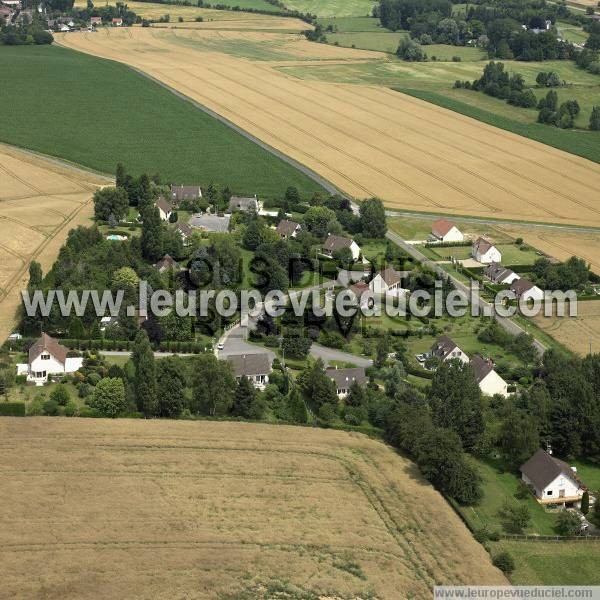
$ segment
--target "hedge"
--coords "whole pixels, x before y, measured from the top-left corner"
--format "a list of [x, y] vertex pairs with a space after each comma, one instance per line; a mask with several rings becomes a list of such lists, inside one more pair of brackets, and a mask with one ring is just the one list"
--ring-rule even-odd
[[22, 402], [2, 402], [0, 405], [0, 416], [7, 416], [24, 417], [26, 413], [25, 408], [25, 404]]

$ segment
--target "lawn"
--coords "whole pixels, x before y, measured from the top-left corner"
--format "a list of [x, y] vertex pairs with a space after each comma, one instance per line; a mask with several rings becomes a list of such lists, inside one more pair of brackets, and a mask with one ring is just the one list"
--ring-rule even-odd
[[492, 554], [502, 551], [508, 551], [515, 560], [516, 568], [510, 578], [514, 585], [600, 585], [600, 571], [598, 567], [600, 560], [600, 541], [578, 542], [501, 541], [492, 545]]
[[582, 28], [568, 23], [558, 21], [556, 25], [559, 33], [566, 40], [573, 43], [582, 44], [587, 41], [588, 35]]
[[377, 32], [332, 33], [327, 33], [327, 40], [329, 43], [345, 47], [349, 47], [361, 49], [378, 51], [393, 54], [397, 51], [400, 40], [409, 36], [406, 32], [397, 32], [379, 31]]
[[305, 175], [220, 122], [124, 65], [53, 46], [1, 47], [0, 52], [0, 69], [8, 85], [3, 86], [3, 103], [6, 117], [0, 121], [0, 140], [15, 145], [67, 160], [104, 173], [113, 173], [117, 162], [121, 161], [132, 174], [158, 173], [168, 182], [228, 185], [236, 194], [258, 194], [264, 197], [277, 197], [290, 185], [295, 185], [306, 197], [321, 187]]
[[282, 0], [287, 9], [299, 11], [303, 13], [309, 13], [321, 17], [336, 17], [371, 16], [373, 8], [376, 4], [375, 0]]
[[[540, 253], [527, 246], [522, 246], [523, 250], [514, 244], [508, 244], [505, 243], [496, 245], [502, 256], [502, 264], [507, 265], [531, 265], [541, 257]], [[466, 259], [471, 257], [471, 246], [452, 246], [450, 247], [429, 247], [428, 250], [442, 260], [446, 260], [451, 256], [457, 259]]]
[[477, 461], [476, 465], [483, 480], [484, 497], [478, 505], [470, 507], [461, 507], [460, 510], [474, 530], [486, 527], [492, 531], [505, 532], [502, 524], [502, 520], [498, 513], [502, 508], [505, 502], [515, 505], [524, 504], [529, 507], [531, 518], [530, 526], [526, 529], [525, 533], [545, 535], [555, 535], [554, 526], [557, 513], [548, 512], [538, 504], [532, 495], [524, 500], [520, 500], [515, 497], [519, 484], [519, 478], [512, 473], [500, 471], [492, 462]]
[[334, 29], [334, 33], [368, 32], [389, 32], [388, 28], [383, 28], [378, 18], [361, 16], [357, 17], [342, 17], [334, 16], [329, 18], [321, 18], [317, 20], [325, 30], [330, 24]]

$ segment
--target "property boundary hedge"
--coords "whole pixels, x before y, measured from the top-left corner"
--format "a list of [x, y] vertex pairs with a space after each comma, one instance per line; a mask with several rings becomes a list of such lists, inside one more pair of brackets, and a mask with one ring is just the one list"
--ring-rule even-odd
[[22, 402], [0, 402], [0, 416], [7, 416], [24, 417], [26, 413], [25, 408], [25, 404]]

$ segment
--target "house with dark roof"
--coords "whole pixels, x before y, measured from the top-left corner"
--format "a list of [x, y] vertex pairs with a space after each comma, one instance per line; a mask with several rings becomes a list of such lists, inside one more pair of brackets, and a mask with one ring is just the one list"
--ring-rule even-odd
[[438, 358], [441, 361], [445, 361], [455, 359], [459, 360], [464, 363], [469, 363], [469, 358], [458, 346], [451, 338], [445, 335], [442, 335], [437, 338], [430, 350], [430, 356]]
[[521, 278], [518, 274], [511, 270], [504, 267], [499, 263], [494, 262], [484, 269], [484, 274], [492, 283], [500, 285], [509, 285]]
[[383, 295], [398, 295], [401, 293], [405, 293], [408, 291], [401, 287], [402, 279], [407, 277], [410, 272], [406, 271], [397, 271], [390, 267], [389, 267], [376, 274], [369, 284], [370, 289], [374, 294]]
[[279, 236], [284, 239], [293, 238], [297, 236], [301, 229], [300, 224], [289, 220], [283, 220], [276, 226], [276, 231]]
[[329, 234], [322, 247], [322, 253], [326, 256], [333, 257], [334, 253], [347, 247], [351, 252], [353, 260], [358, 260], [361, 253], [361, 250], [354, 240], [340, 236]]
[[500, 263], [502, 256], [499, 250], [490, 242], [482, 237], [480, 237], [472, 245], [471, 255], [473, 259], [483, 264], [496, 263]]
[[580, 506], [581, 499], [586, 488], [579, 478], [575, 470], [562, 460], [556, 458], [541, 448], [536, 451], [534, 455], [520, 467], [522, 481], [532, 488], [538, 502], [542, 504], [557, 504], [565, 506], [570, 505]]
[[185, 246], [187, 242], [189, 237], [192, 235], [193, 231], [192, 227], [186, 223], [178, 223], [175, 228], [175, 229], [180, 235]]
[[464, 234], [458, 229], [454, 223], [442, 218], [433, 223], [431, 233], [431, 239], [440, 243], [457, 242], [459, 243], [464, 241]]
[[161, 260], [157, 262], [154, 266], [161, 274], [167, 271], [179, 271], [179, 264], [167, 253]]
[[230, 355], [225, 358], [230, 362], [236, 379], [246, 376], [257, 389], [263, 390], [269, 384], [269, 375], [272, 370], [272, 360], [269, 354], [263, 352], [261, 353]]
[[361, 367], [357, 368], [330, 368], [326, 369], [326, 374], [334, 383], [336, 387], [336, 392], [339, 398], [343, 398], [347, 396], [353, 383], [355, 382], [362, 387], [368, 382], [368, 379], [364, 368]]
[[493, 362], [489, 359], [485, 359], [480, 356], [476, 355], [470, 361], [475, 375], [475, 379], [483, 395], [492, 396], [498, 394], [506, 397], [509, 395], [507, 382], [495, 371]]
[[246, 212], [251, 211], [258, 212], [260, 207], [257, 197], [240, 197], [232, 196], [229, 203], [229, 208], [230, 212], [241, 211]]
[[27, 381], [35, 383], [37, 385], [42, 385], [47, 382], [49, 377], [53, 375], [59, 376], [74, 372], [81, 368], [83, 362], [83, 358], [72, 357], [68, 357], [68, 349], [49, 335], [42, 333], [41, 337], [30, 347], [28, 355], [28, 364], [17, 364], [17, 375], [27, 375]]
[[169, 220], [173, 211], [172, 205], [161, 195], [156, 201], [155, 205], [159, 212], [161, 220], [165, 221]]
[[544, 296], [544, 291], [529, 280], [522, 278], [511, 283], [510, 289], [516, 294], [517, 299], [525, 301], [532, 300], [543, 300]]
[[196, 200], [202, 198], [202, 192], [200, 186], [198, 186], [170, 185], [170, 198], [172, 203], [176, 205], [182, 201], [191, 200]]

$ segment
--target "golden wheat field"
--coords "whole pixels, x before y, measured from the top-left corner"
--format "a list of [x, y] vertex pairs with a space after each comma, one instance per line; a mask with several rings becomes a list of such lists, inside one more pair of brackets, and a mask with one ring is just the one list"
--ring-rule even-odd
[[56, 36], [61, 45], [129, 64], [217, 112], [259, 138], [327, 178], [345, 192], [356, 197], [380, 196], [391, 207], [431, 212], [562, 223], [600, 225], [600, 165], [382, 87], [301, 80], [277, 71], [277, 66], [294, 60], [368, 60], [380, 54], [311, 43], [297, 35], [262, 32], [226, 32], [220, 42], [215, 42], [215, 32], [176, 29], [128, 28]]
[[0, 297], [0, 342], [5, 339], [14, 325], [16, 309], [20, 304], [20, 291], [26, 287], [29, 263], [34, 259], [41, 263], [45, 272], [51, 267], [70, 229], [88, 222], [92, 214], [91, 200], [93, 191], [97, 186], [108, 183], [108, 179], [0, 144], [0, 175], [2, 182], [0, 189]]
[[0, 419], [0, 502], [3, 508], [0, 531], [0, 554], [3, 567], [3, 593], [8, 597], [85, 598], [233, 598], [272, 599], [280, 586], [299, 592], [292, 597], [379, 598], [429, 598], [434, 583], [503, 584], [504, 578], [442, 497], [422, 480], [411, 463], [395, 454], [389, 447], [358, 434], [281, 426], [235, 423], [38, 418], [16, 419]]
[[576, 317], [546, 317], [541, 314], [534, 318], [534, 322], [539, 328], [572, 351], [582, 355], [590, 353], [600, 353], [600, 300], [578, 301]]

